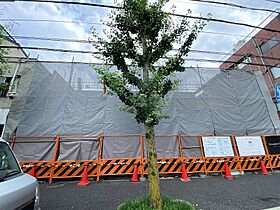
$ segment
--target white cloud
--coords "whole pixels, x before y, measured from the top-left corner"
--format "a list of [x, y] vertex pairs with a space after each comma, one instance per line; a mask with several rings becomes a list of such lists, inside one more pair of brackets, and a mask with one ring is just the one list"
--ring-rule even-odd
[[[106, 13], [110, 10], [102, 8], [73, 5], [51, 4], [18, 2], [16, 3], [5, 3], [5, 13], [0, 18], [10, 17], [11, 19], [16, 18], [54, 20], [81, 21], [90, 22], [98, 22], [106, 17]], [[201, 13], [204, 17], [210, 12], [214, 18], [222, 19], [254, 25], [258, 25], [261, 21], [267, 17], [269, 13], [257, 11], [235, 9], [230, 7], [220, 6], [212, 4], [199, 4], [185, 0], [172, 0], [166, 5], [165, 10], [171, 12], [171, 7], [174, 3], [174, 12], [180, 14], [186, 14], [188, 8], [193, 11], [192, 15], [197, 16]], [[88, 39], [90, 36], [90, 27], [93, 25], [78, 23], [62, 23], [40, 22], [20, 22], [20, 25], [15, 25], [14, 34], [18, 35], [46, 37], [53, 37], [75, 39]], [[229, 52], [232, 48], [234, 43], [241, 39], [237, 36], [229, 36], [200, 33], [192, 48], [195, 49]], [[88, 44], [76, 43], [69, 43], [42, 41], [18, 40], [22, 46], [35, 46], [53, 48], [59, 48], [75, 50], [93, 50], [92, 46]], [[76, 60], [88, 61], [93, 59], [90, 54], [80, 54], [58, 53], [38, 51], [29, 51], [34, 57], [39, 52], [41, 59], [51, 60], [53, 59], [70, 61], [74, 55]], [[253, 30], [250, 28], [210, 22], [204, 30], [218, 32], [246, 35]], [[269, 8], [274, 9], [276, 5], [263, 1], [248, 1], [238, 0], [234, 3], [255, 7]], [[112, 5], [121, 0], [101, 0], [97, 1], [89, 0], [79, 0], [82, 2], [102, 3]], [[221, 57], [210, 55], [194, 55], [190, 52], [190, 57], [194, 56], [196, 57], [218, 59]], [[100, 30], [102, 28], [99, 24], [95, 27]], [[198, 65], [204, 65], [203, 63], [197, 62]], [[208, 63], [211, 67], [215, 64]], [[4, 7], [0, 3], [0, 9]]]
[[[6, 11], [5, 16], [12, 19], [16, 18], [27, 19], [38, 19], [60, 21], [60, 20], [67, 21], [83, 21], [99, 19], [104, 14], [103, 10], [92, 8], [91, 9], [85, 7], [74, 10], [75, 6], [71, 5], [69, 6], [53, 4], [20, 3], [10, 3], [6, 5]], [[82, 39], [87, 40], [90, 36], [89, 29], [91, 25], [72, 23], [33, 22], [20, 22], [13, 31], [14, 34], [18, 35], [42, 37], [55, 37], [59, 38]], [[85, 44], [70, 42], [69, 43], [42, 41], [19, 40], [19, 43], [23, 46], [32, 46], [54, 48], [58, 48], [74, 50], [93, 50], [93, 47], [89, 44]], [[87, 61], [92, 60], [92, 56], [89, 54], [77, 54], [61, 53], [37, 51], [25, 50], [33, 56], [36, 56], [37, 53], [40, 54], [40, 58], [46, 60], [71, 60], [74, 55], [83, 61]], [[79, 15], [83, 13], [83, 16]], [[90, 22], [96, 22], [95, 20]]]

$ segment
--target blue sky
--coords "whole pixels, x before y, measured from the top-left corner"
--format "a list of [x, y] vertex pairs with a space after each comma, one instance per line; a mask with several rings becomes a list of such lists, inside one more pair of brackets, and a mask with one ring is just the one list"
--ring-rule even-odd
[[[21, 36], [46, 37], [76, 39], [82, 39], [87, 40], [90, 36], [90, 28], [93, 26], [100, 30], [102, 29], [100, 25], [77, 23], [71, 23], [71, 21], [82, 21], [92, 23], [99, 23], [101, 19], [105, 19], [107, 14], [110, 10], [102, 8], [73, 5], [68, 5], [44, 3], [18, 2], [14, 3], [0, 2], [0, 23], [8, 28], [11, 34]], [[209, 12], [215, 18], [250, 24], [254, 25], [258, 25], [271, 14], [268, 12], [254, 11], [203, 3], [199, 4], [188, 0], [171, 0], [168, 4], [165, 9], [170, 12], [170, 6], [175, 5], [175, 13], [181, 14], [185, 14], [188, 8], [193, 11], [192, 15], [199, 15], [206, 16]], [[191, 49], [229, 52], [237, 41], [242, 39], [242, 37], [236, 36], [230, 36], [201, 33]], [[90, 44], [43, 41], [38, 41], [23, 39], [16, 39], [23, 46], [31, 46], [77, 50], [94, 50]], [[25, 50], [33, 57], [37, 57], [38, 53], [41, 60], [56, 60], [71, 61], [74, 55], [76, 61], [95, 61], [90, 54], [77, 54], [61, 53]], [[251, 32], [252, 28], [221, 24], [210, 22], [204, 30], [205, 31], [239, 34], [245, 36]], [[234, 1], [224, 0], [219, 0], [222, 2], [228, 2], [253, 7], [275, 9], [280, 7], [280, 4], [270, 2], [263, 0], [257, 0], [253, 1], [247, 0], [238, 0]], [[216, 59], [221, 60], [223, 56], [204, 54], [198, 54], [190, 53], [188, 58]], [[219, 63], [193, 62], [187, 62], [187, 66], [197, 66], [218, 67]], [[114, 5], [117, 0], [78, 0], [81, 2], [90, 2]], [[27, 22], [17, 21], [21, 19], [53, 20], [58, 21], [69, 21], [69, 23], [62, 22], [58, 23], [42, 21], [32, 22]], [[271, 15], [263, 25], [276, 16]]]

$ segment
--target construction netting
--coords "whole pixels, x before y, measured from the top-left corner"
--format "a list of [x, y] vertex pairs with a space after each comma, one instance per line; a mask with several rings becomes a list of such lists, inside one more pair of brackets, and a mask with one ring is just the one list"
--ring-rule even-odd
[[[20, 73], [27, 69], [33, 69], [34, 73], [28, 84], [24, 84], [27, 89], [26, 93], [15, 98], [8, 116], [5, 136], [9, 137], [14, 132], [19, 136], [54, 136], [58, 134], [64, 136], [92, 136], [116, 134], [140, 134], [144, 132], [144, 126], [137, 123], [131, 114], [119, 111], [117, 106], [121, 102], [114, 96], [103, 94], [103, 85], [98, 82], [98, 76], [91, 65], [78, 63], [50, 63], [33, 61], [25, 63], [20, 66]], [[168, 96], [170, 102], [165, 111], [173, 117], [162, 120], [155, 130], [158, 135], [183, 133], [182, 134], [215, 134], [232, 135], [275, 134], [275, 128], [272, 118], [273, 113], [268, 110], [273, 103], [268, 91], [264, 91], [265, 82], [262, 75], [257, 72], [239, 71], [235, 70], [223, 71], [219, 69], [201, 68], [186, 68], [185, 73], [178, 73], [177, 77], [182, 81], [177, 91], [171, 92]], [[132, 157], [139, 156], [139, 141], [128, 140], [124, 138], [117, 140], [109, 137], [104, 141], [103, 156], [108, 158], [115, 157]], [[62, 142], [59, 158], [62, 160], [72, 158], [95, 158], [97, 154], [90, 151], [97, 151], [98, 143], [87, 141], [80, 144], [78, 140], [74, 142], [70, 141]], [[178, 156], [178, 148], [177, 141], [170, 138], [166, 141], [156, 142], [160, 156], [165, 157]], [[20, 153], [22, 158], [26, 159], [28, 155], [24, 151], [34, 147], [34, 152], [44, 154], [52, 147], [53, 143], [31, 146], [23, 143], [17, 145], [16, 153]], [[192, 154], [198, 154], [197, 142], [187, 138], [183, 140], [182, 144], [188, 146]], [[80, 151], [85, 151], [82, 155]], [[16, 140], [20, 142], [21, 138]]]

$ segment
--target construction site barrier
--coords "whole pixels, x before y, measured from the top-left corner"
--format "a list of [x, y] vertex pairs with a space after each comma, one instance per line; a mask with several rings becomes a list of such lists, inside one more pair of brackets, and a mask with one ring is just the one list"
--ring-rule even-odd
[[280, 168], [280, 155], [270, 155], [269, 158], [271, 161], [271, 167], [274, 168]]
[[[139, 151], [139, 157], [133, 158], [117, 158], [103, 159], [103, 142], [107, 135], [93, 136], [80, 136], [72, 137], [68, 136], [42, 137], [31, 137], [23, 136], [13, 137], [12, 141], [10, 144], [13, 149], [18, 144], [37, 143], [36, 139], [39, 139], [38, 144], [43, 141], [42, 139], [47, 139], [46, 142], [52, 143], [53, 147], [52, 160], [45, 161], [24, 160], [20, 160], [20, 165], [24, 173], [32, 174], [39, 179], [49, 179], [49, 183], [52, 183], [53, 179], [57, 179], [78, 178], [82, 177], [85, 168], [87, 165], [88, 177], [93, 177], [99, 182], [100, 177], [120, 175], [132, 175], [136, 164], [142, 177], [148, 174], [148, 161], [145, 155], [144, 140], [144, 134], [133, 135], [110, 135], [109, 137], [119, 138], [132, 136], [139, 138], [140, 146]], [[263, 145], [265, 149], [265, 155], [247, 156], [240, 156], [236, 144], [234, 135], [231, 136], [232, 145], [235, 156], [225, 157], [205, 157], [201, 138], [208, 135], [191, 136], [178, 134], [176, 135], [166, 135], [172, 138], [176, 137], [178, 144], [178, 156], [169, 158], [162, 157], [158, 159], [158, 169], [160, 175], [182, 174], [182, 164], [185, 164], [186, 173], [201, 173], [206, 174], [214, 172], [225, 172], [225, 162], [227, 162], [230, 171], [240, 171], [240, 175], [244, 171], [261, 170], [261, 161], [263, 161], [265, 167], [271, 170], [280, 168], [280, 154], [276, 154], [270, 155], [266, 143], [265, 138], [262, 134]], [[67, 141], [78, 141], [82, 139], [88, 141], [94, 141], [98, 142], [98, 154], [96, 159], [92, 160], [59, 160], [61, 143]], [[183, 145], [182, 140], [187, 138], [192, 140], [191, 145]], [[201, 154], [201, 157], [185, 157], [192, 154]], [[187, 152], [194, 149], [197, 152]], [[160, 141], [159, 137], [156, 141]]]

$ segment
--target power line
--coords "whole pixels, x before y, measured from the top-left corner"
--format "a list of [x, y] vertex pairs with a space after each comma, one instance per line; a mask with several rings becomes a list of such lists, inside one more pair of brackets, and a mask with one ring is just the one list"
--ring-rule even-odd
[[11, 21], [18, 22], [42, 22], [59, 23], [69, 23], [80, 24], [97, 25], [107, 26], [106, 24], [95, 22], [78, 21], [68, 20], [58, 20], [42, 19], [33, 19], [17, 18], [12, 19], [10, 18], [0, 18], [0, 21], [7, 22]]
[[[106, 24], [95, 22], [78, 21], [62, 20], [58, 20], [40, 19], [30, 19], [18, 18], [14, 19], [0, 18], [0, 21], [4, 21], [4, 22], [8, 21], [21, 22], [45, 22], [64, 23], [77, 23], [81, 24], [98, 25], [107, 26]], [[221, 32], [216, 32], [203, 30], [199, 33], [211, 34], [218, 35], [232, 36], [236, 36], [246, 38], [250, 38], [255, 37], [256, 39], [269, 40], [270, 40], [270, 38], [260, 37], [256, 37], [254, 36], [237, 34]], [[34, 39], [39, 39], [43, 40], [45, 39], [51, 41], [59, 41], [58, 38], [40, 38], [34, 37]], [[24, 36], [20, 36], [14, 35], [13, 37], [20, 39], [33, 39], [30, 37]], [[53, 39], [57, 39], [58, 40], [53, 40]], [[82, 39], [81, 42], [83, 42]], [[87, 43], [89, 42], [87, 41], [86, 41]], [[61, 40], [63, 40], [62, 38]], [[73, 42], [72, 40], [71, 42]]]
[[272, 28], [266, 28], [258, 26], [251, 25], [249, 24], [236, 22], [230, 21], [219, 19], [212, 18], [209, 20], [208, 18], [202, 17], [198, 17], [187, 15], [173, 14], [174, 16], [181, 17], [185, 17], [193, 19], [197, 19], [201, 20], [217, 22], [222, 23], [234, 25], [243, 26], [251, 28], [259, 29], [267, 31], [280, 33], [280, 30], [270, 29]]
[[[64, 42], [69, 43], [67, 42], [81, 43], [86, 44], [90, 44], [93, 43], [88, 40], [82, 40], [70, 39], [54, 38], [36, 37], [15, 36], [12, 37], [16, 38], [31, 39], [36, 40], [55, 41]], [[203, 53], [219, 55], [227, 55], [230, 53], [226, 52], [216, 51], [198, 50], [190, 50], [190, 52], [197, 53]], [[82, 53], [92, 53], [92, 51], [75, 51], [67, 50], [63, 49], [63, 52]], [[55, 51], [59, 52], [61, 50], [59, 49], [49, 49], [36, 47], [35, 50], [40, 50]], [[270, 57], [261, 57], [263, 58], [273, 60], [279, 60], [278, 58]], [[248, 54], [235, 54], [233, 55], [243, 57], [247, 55]], [[259, 57], [260, 59], [260, 56], [254, 55], [254, 57]], [[30, 48], [23, 47], [23, 49], [28, 49]], [[4, 48], [7, 46], [1, 46]], [[34, 47], [31, 48], [34, 49]], [[175, 50], [177, 49], [172, 49]]]
[[[258, 26], [260, 26], [262, 24], [271, 17], [272, 13], [263, 20], [262, 21]], [[247, 36], [247, 37], [246, 36], [243, 40], [247, 38], [248, 37], [252, 34], [253, 34], [253, 32], [257, 29], [253, 29]], [[254, 39], [256, 39], [256, 37], [257, 35], [251, 37]], [[233, 49], [228, 53], [231, 54], [229, 53], [234, 52], [234, 49]], [[225, 60], [224, 59], [226, 56], [221, 59], [221, 60]], [[262, 42], [263, 42], [263, 40], [259, 40]]]
[[[106, 24], [95, 22], [78, 21], [64, 20], [59, 20], [41, 19], [32, 19], [18, 18], [14, 19], [0, 18], [0, 22], [2, 21], [4, 22], [11, 21], [11, 20], [15, 22], [43, 22], [60, 23], [74, 23], [83, 24], [94, 25], [98, 25], [107, 26]], [[221, 32], [217, 32], [209, 31], [202, 30], [200, 33], [212, 34], [219, 35], [233, 36], [246, 37], [253, 37], [255, 36], [252, 36], [237, 34]], [[254, 37], [256, 38], [258, 39], [269, 40], [268, 38], [263, 37]]]
[[[101, 54], [101, 53], [97, 51], [83, 50], [73, 50], [57, 48], [36, 47], [22, 46], [1, 46], [1, 48], [10, 49], [26, 49], [33, 50], [48, 51], [61, 52], [68, 53], [72, 53], [89, 54]], [[190, 50], [190, 52], [195, 53], [217, 55], [228, 55], [228, 53], [227, 52], [217, 51], [196, 50]], [[273, 60], [280, 60], [280, 58], [271, 57], [267, 56], [264, 56], [252, 55], [253, 57], [262, 58]], [[249, 55], [247, 54], [235, 54], [233, 55], [243, 57]], [[179, 50], [177, 49], [173, 49], [174, 51]]]
[[230, 33], [220, 32], [206, 31], [202, 30], [200, 33], [210, 34], [219, 35], [230, 36], [234, 36], [246, 38], [251, 38], [253, 37], [257, 39], [266, 40], [270, 40], [270, 38], [260, 37], [261, 36], [255, 37], [257, 36], [247, 35], [236, 34]]
[[198, 2], [212, 4], [224, 5], [230, 7], [235, 7], [237, 8], [250, 10], [257, 11], [261, 11], [275, 13], [279, 14], [279, 12], [278, 11], [269, 9], [261, 8], [250, 7], [237, 4], [231, 3], [221, 2], [206, 0], [186, 0], [189, 1]]
[[48, 3], [63, 4], [76, 5], [87, 6], [91, 6], [105, 8], [117, 9], [121, 9], [121, 7], [110, 5], [94, 3], [82, 2], [65, 1], [61, 1], [47, 0], [2, 0], [2, 2], [26, 2], [43, 3]]
[[[197, 53], [211, 54], [220, 55], [228, 55], [228, 53], [226, 52], [217, 51], [213, 51], [197, 50], [190, 50], [190, 52]], [[271, 60], [279, 60], [280, 62], [280, 58], [278, 58], [267, 56], [260, 56], [252, 54], [251, 56], [255, 57], [258, 58], [263, 58]], [[245, 56], [250, 56], [249, 54], [244, 54], [234, 53], [236, 54], [231, 54], [235, 56], [240, 56], [241, 58]]]
[[[16, 35], [12, 36], [13, 38], [18, 39], [22, 39], [35, 40], [46, 41], [63, 42], [71, 42], [78, 43], [91, 44], [92, 42], [88, 40], [84, 39], [70, 39], [62, 38], [46, 37], [39, 37], [25, 36], [21, 36]], [[7, 38], [10, 36], [6, 36]]]
[[[184, 15], [172, 13], [166, 13], [177, 17], [186, 17], [186, 18], [202, 20], [220, 23], [235, 25], [253, 28], [260, 29], [272, 32], [276, 32], [280, 33], [280, 30], [277, 30], [269, 28], [265, 28], [248, 24], [237, 22], [230, 21], [214, 18], [209, 19], [209, 18], [193, 16], [189, 15]], [[25, 2], [44, 3], [50, 3], [61, 4], [78, 5], [89, 6], [106, 8], [115, 9], [123, 9], [120, 7], [111, 5], [101, 4], [92, 3], [80, 2], [61, 1], [45, 0], [8, 0], [8, 2]]]
[[[53, 48], [37, 47], [33, 47], [23, 46], [25, 47], [19, 46], [1, 46], [1, 48], [10, 49], [26, 49], [33, 50], [48, 51], [61, 52], [68, 53], [72, 53], [91, 54], [101, 54], [100, 52], [87, 50], [73, 50], [57, 48]], [[200, 53], [216, 55], [228, 55], [228, 53], [227, 52], [215, 51], [197, 50], [190, 50], [190, 52], [195, 53]], [[280, 58], [271, 57], [267, 56], [264, 56], [252, 55], [253, 57], [262, 58], [273, 60], [280, 60]], [[245, 57], [243, 56], [248, 56], [248, 54], [233, 54], [236, 56]], [[176, 50], [178, 49], [174, 49], [172, 50]]]
[[[49, 37], [40, 37], [28, 36], [16, 35], [11, 36], [16, 39], [21, 39], [38, 40], [48, 41], [65, 42], [70, 42], [87, 43], [87, 44], [92, 42], [91, 41], [84, 39], [67, 39], [63, 38]], [[259, 37], [245, 35], [229, 33], [218, 32], [208, 31], [202, 31], [199, 33], [211, 34], [215, 35], [230, 36], [234, 36], [246, 38], [250, 38], [254, 37], [256, 39], [266, 40], [270, 40], [270, 38], [268, 38], [257, 36]], [[8, 37], [10, 36], [5, 36]], [[1, 22], [1, 18], [0, 20]]]
[[[91, 54], [101, 54], [100, 52], [96, 51], [75, 50], [60, 49], [56, 48], [55, 49], [51, 48], [39, 47], [30, 47], [12, 46], [1, 46], [1, 48], [12, 49], [27, 49], [45, 51], [50, 51], [68, 53], [72, 53]], [[223, 55], [228, 54], [224, 52], [210, 51], [194, 50], [190, 50], [190, 52], [197, 53], [205, 53], [210, 54]], [[241, 62], [235, 61], [223, 61], [219, 60], [219, 62], [224, 63], [233, 63], [238, 64]], [[263, 56], [262, 58], [273, 60], [280, 60], [280, 58], [278, 58]], [[202, 60], [204, 59], [187, 58], [188, 60], [191, 59], [196, 59], [192, 61], [197, 61]], [[256, 64], [243, 62], [241, 63], [246, 64], [254, 65]], [[237, 56], [244, 56], [246, 55], [240, 54], [234, 54]], [[252, 56], [260, 58], [260, 56], [252, 55]], [[207, 60], [206, 58], [206, 61], [218, 61], [216, 60]], [[259, 64], [257, 64], [260, 66], [263, 66]], [[272, 65], [271, 67], [273, 67]]]
[[[217, 8], [217, 7], [221, 8], [232, 9], [231, 7], [220, 5], [212, 5], [208, 3], [198, 2], [194, 2], [186, 0], [187, 1], [181, 0], [173, 0], [173, 2], [175, 2], [187, 4], [192, 4], [197, 5], [197, 4], [201, 5], [205, 5], [209, 7], [210, 6]], [[263, 14], [263, 12], [259, 11], [255, 11], [255, 13]], [[235, 9], [238, 10], [244, 10], [244, 9], [236, 7], [237, 8], [233, 8]]]
[[[218, 63], [224, 63], [237, 64], [235, 65], [240, 64], [239, 62], [235, 61], [222, 61], [213, 59], [209, 59], [191, 58], [184, 58], [185, 61], [192, 61], [201, 62]], [[38, 60], [38, 62], [45, 63], [73, 63], [73, 62], [68, 61], [64, 61], [56, 60], [58, 61], [52, 60]], [[263, 67], [263, 65], [261, 64], [255, 63], [243, 62], [243, 64], [255, 66], [259, 66]], [[89, 62], [76, 62], [78, 61], [74, 62], [74, 63], [95, 64], [97, 63]], [[11, 57], [7, 56], [3, 58], [9, 59], [9, 58], [13, 59], [20, 58], [22, 59], [22, 57]], [[16, 63], [19, 61], [8, 61], [8, 63]], [[276, 67], [271, 65], [266, 65], [266, 66], [271, 68]], [[36, 59], [32, 59], [32, 61], [36, 61]], [[26, 60], [28, 61], [30, 58]], [[168, 58], [164, 58], [162, 59], [166, 59]]]
[[58, 48], [54, 48], [38, 47], [31, 47], [23, 46], [25, 47], [21, 46], [1, 46], [1, 48], [10, 49], [27, 49], [32, 50], [49, 51], [62, 52], [69, 53], [73, 53], [90, 54], [101, 54], [98, 52], [82, 50], [71, 50]]
[[280, 3], [280, 1], [274, 0], [264, 0], [264, 1], [276, 3]]
[[[16, 56], [3, 56], [3, 58], [8, 59], [21, 59], [21, 62], [33, 62], [48, 63], [71, 64], [102, 64], [102, 63], [91, 62], [79, 61], [74, 61], [56, 60], [37, 60], [37, 58], [27, 58]], [[210, 67], [200, 67], [203, 68], [211, 69], [216, 70], [220, 68]], [[9, 60], [8, 63], [18, 63], [18, 61], [13, 61]], [[187, 66], [184, 67], [188, 68], [192, 68], [192, 66], [187, 67]]]
[[[121, 7], [110, 5], [93, 3], [81, 2], [62, 1], [44, 0], [8, 0], [8, 2], [27, 2], [46, 3], [67, 4], [79, 5], [84, 6], [94, 6], [106, 8], [117, 9], [121, 9]], [[223, 5], [231, 7], [256, 11], [263, 11], [265, 12], [280, 13], [274, 10], [263, 8], [258, 8], [246, 6], [241, 5], [232, 3], [221, 2], [206, 0], [187, 0], [201, 3], [214, 4]], [[269, 0], [272, 1], [274, 0]]]

